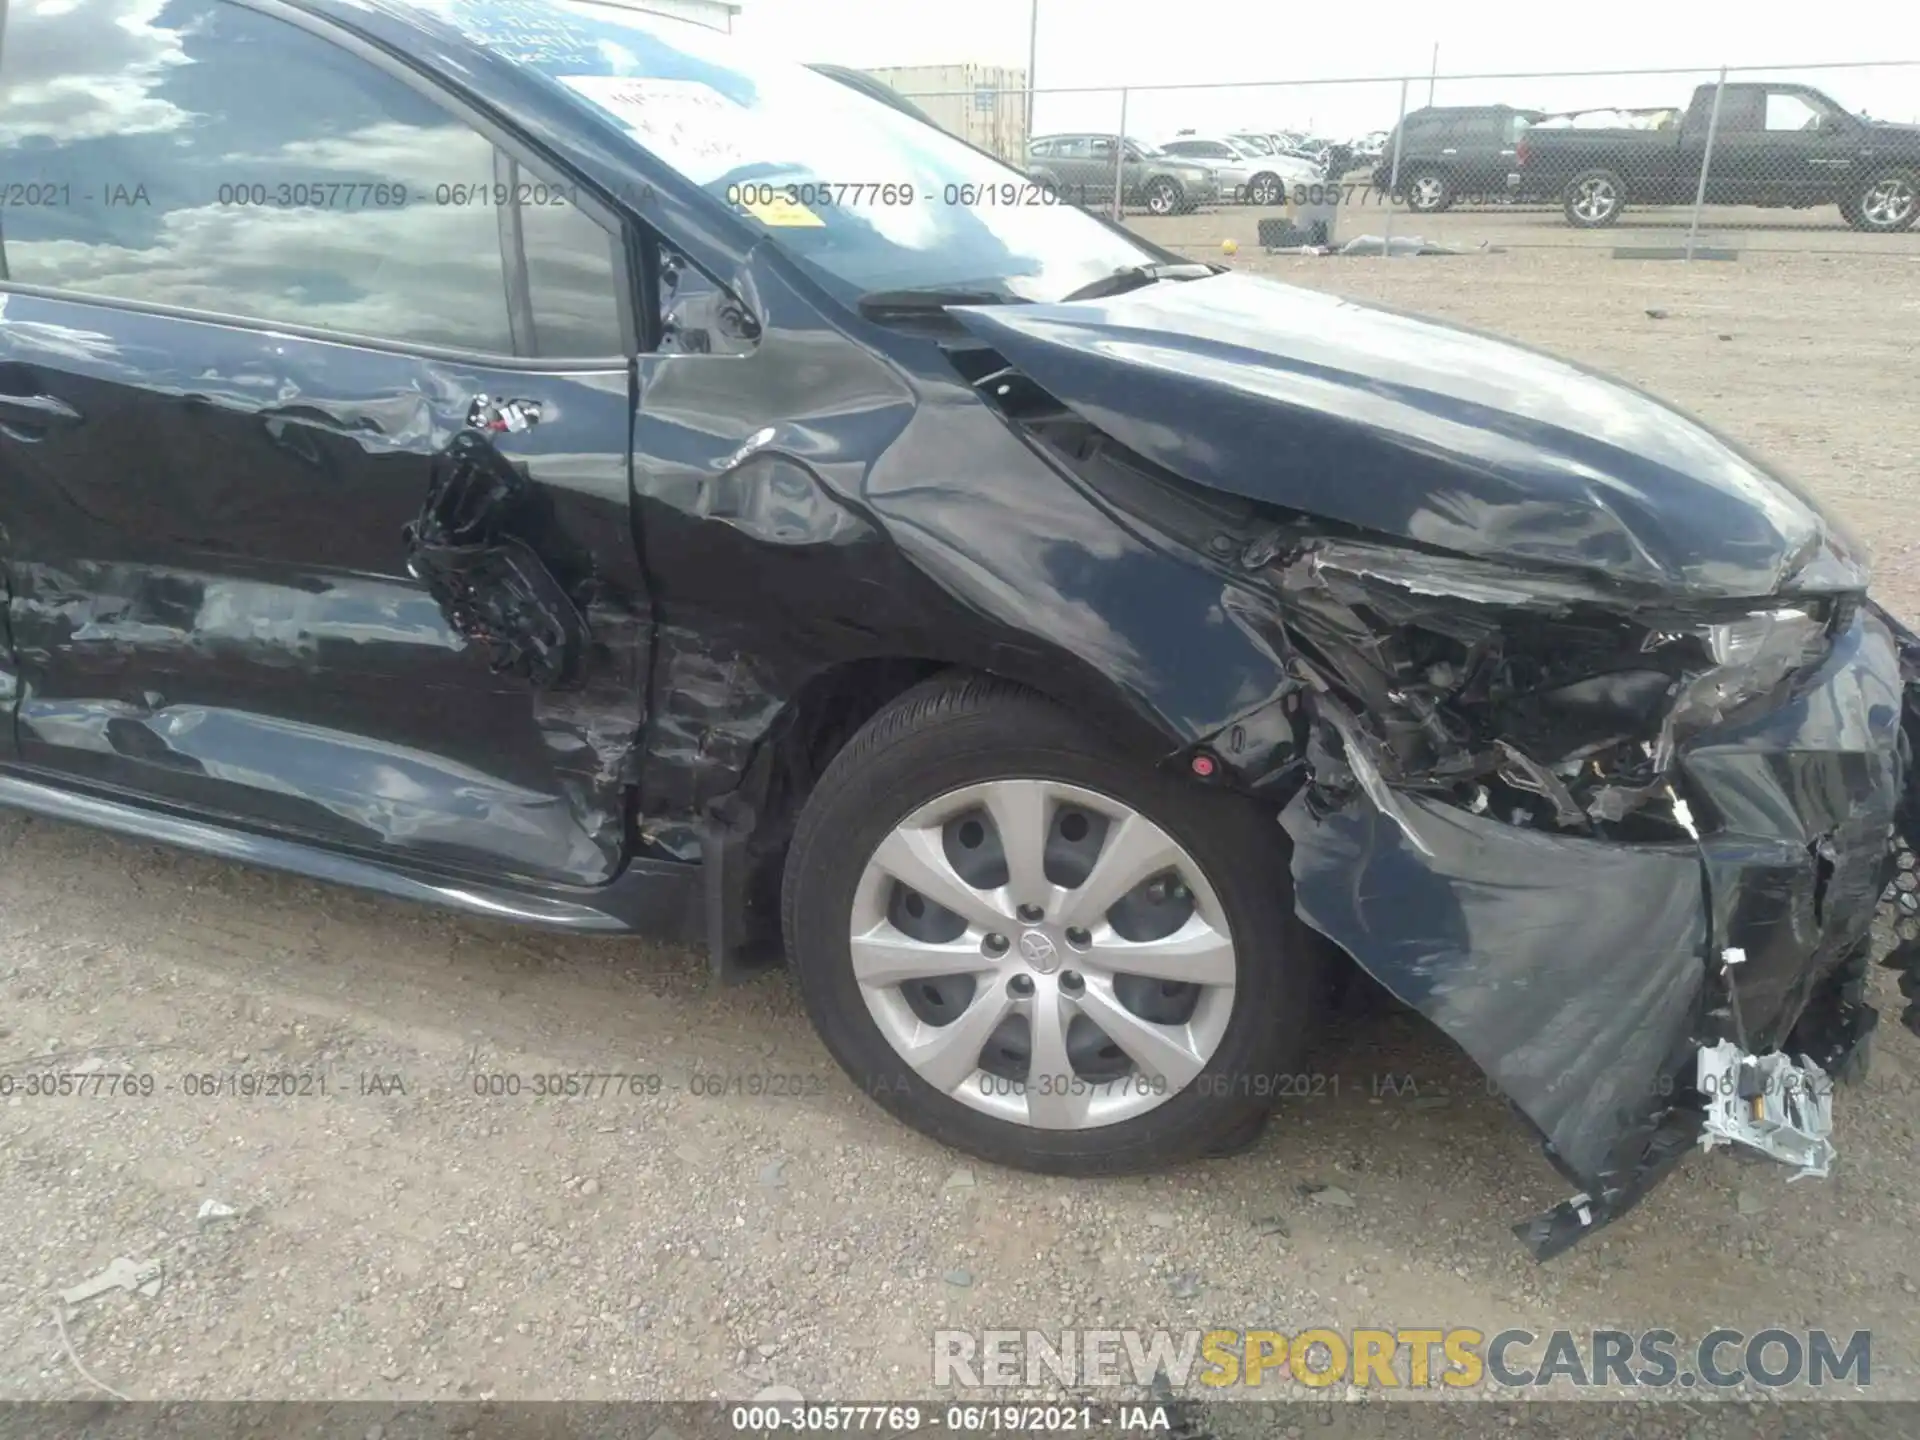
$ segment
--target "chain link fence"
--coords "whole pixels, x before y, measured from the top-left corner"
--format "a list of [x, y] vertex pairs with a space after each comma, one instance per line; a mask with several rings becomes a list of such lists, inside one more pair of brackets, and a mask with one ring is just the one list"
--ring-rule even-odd
[[1176, 240], [1208, 228], [1191, 217], [1226, 213], [1263, 243], [1342, 243], [1372, 234], [1391, 252], [1423, 239], [1436, 244], [1677, 248], [1687, 256], [1717, 248], [1920, 250], [1920, 60], [1791, 67], [1427, 75], [1284, 82], [903, 92], [938, 122], [986, 147], [1075, 203], [1131, 216]]

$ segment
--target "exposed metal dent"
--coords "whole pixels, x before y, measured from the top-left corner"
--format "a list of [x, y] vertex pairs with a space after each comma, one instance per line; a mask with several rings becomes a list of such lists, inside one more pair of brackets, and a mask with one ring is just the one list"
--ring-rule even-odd
[[612, 883], [597, 887], [551, 885], [533, 881], [518, 886], [496, 874], [481, 878], [397, 864], [388, 856], [376, 861], [274, 835], [259, 834], [75, 790], [67, 777], [59, 777], [59, 787], [22, 771], [0, 772], [0, 803], [54, 818], [85, 823], [133, 837], [180, 845], [203, 853], [493, 918], [571, 931], [616, 933], [637, 929], [673, 938], [693, 938], [699, 928], [699, 868], [664, 862], [633, 862]]

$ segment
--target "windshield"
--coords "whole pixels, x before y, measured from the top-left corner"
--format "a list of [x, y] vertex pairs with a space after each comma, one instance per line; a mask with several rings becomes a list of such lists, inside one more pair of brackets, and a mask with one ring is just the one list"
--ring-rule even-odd
[[1256, 154], [1273, 154], [1272, 142], [1263, 137], [1253, 134], [1235, 136], [1235, 143], [1245, 152]]
[[656, 158], [765, 231], [772, 242], [843, 297], [902, 288], [982, 288], [1024, 299], [1053, 300], [1119, 268], [1151, 262], [1154, 254], [1081, 211], [1043, 192], [1021, 172], [832, 78], [701, 26], [573, 0], [428, 0], [427, 6], [474, 39], [570, 87]]

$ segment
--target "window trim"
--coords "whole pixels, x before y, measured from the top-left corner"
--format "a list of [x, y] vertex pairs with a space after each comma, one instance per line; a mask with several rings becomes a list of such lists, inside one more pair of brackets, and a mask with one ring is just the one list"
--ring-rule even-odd
[[[275, 0], [207, 0], [211, 4], [229, 5], [293, 25], [384, 73], [476, 133], [492, 147], [496, 177], [503, 158], [545, 183], [579, 191], [575, 206], [599, 227], [608, 238], [622, 354], [579, 356], [522, 355], [438, 345], [423, 342], [38, 285], [0, 276], [0, 294], [13, 293], [376, 351], [534, 373], [625, 371], [640, 351], [636, 317], [639, 312], [630, 224], [585, 182], [440, 81], [335, 22]], [[501, 219], [499, 258], [508, 293], [509, 327], [516, 346], [522, 337], [513, 310], [513, 276], [517, 260], [505, 244], [508, 212], [517, 233], [521, 206], [495, 207]], [[524, 282], [526, 256], [521, 246], [517, 266]]]
[[[1771, 135], [1818, 134], [1834, 114], [1833, 109], [1820, 103], [1802, 87], [1768, 87], [1764, 93], [1761, 110], [1763, 132]], [[1770, 122], [1775, 99], [1787, 99], [1799, 103], [1810, 113], [1816, 122], [1811, 130], [1804, 125], [1779, 130], [1773, 129]]]

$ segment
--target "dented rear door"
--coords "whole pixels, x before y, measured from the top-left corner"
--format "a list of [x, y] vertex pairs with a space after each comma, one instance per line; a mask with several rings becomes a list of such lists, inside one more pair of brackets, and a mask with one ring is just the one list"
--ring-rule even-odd
[[[216, 0], [172, 0], [133, 22], [104, 0], [85, 0], [71, 11], [9, 16], [2, 79], [18, 126], [6, 172], [52, 188], [60, 203], [6, 213], [6, 294], [0, 298], [0, 381], [30, 409], [0, 416], [0, 520], [9, 538], [10, 622], [20, 659], [19, 762], [82, 783], [344, 847], [579, 884], [609, 879], [625, 861], [627, 762], [642, 718], [648, 614], [629, 523], [630, 331], [608, 219], [513, 159], [502, 138], [386, 65], [287, 20]], [[477, 480], [513, 503], [481, 521], [480, 548], [517, 556], [521, 590], [452, 608], [417, 573], [430, 501]], [[74, 82], [87, 47], [61, 43], [67, 16], [166, 62], [100, 59], [146, 108], [147, 131], [21, 100]], [[473, 624], [473, 606], [544, 635], [566, 631], [560, 665], [535, 665]]]

